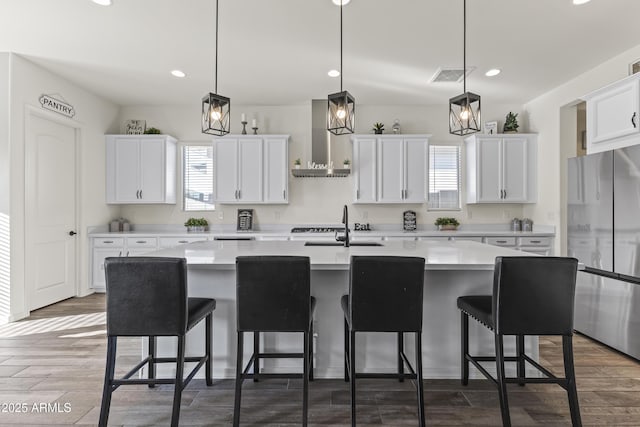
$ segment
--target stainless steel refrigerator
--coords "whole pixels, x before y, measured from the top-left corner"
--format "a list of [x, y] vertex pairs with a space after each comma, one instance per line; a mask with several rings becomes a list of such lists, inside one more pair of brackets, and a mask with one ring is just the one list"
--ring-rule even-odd
[[635, 146], [569, 159], [568, 164], [568, 224], [567, 241], [568, 255], [576, 258], [586, 266], [585, 271], [578, 274], [575, 308], [575, 329], [580, 332], [640, 360], [640, 146]]

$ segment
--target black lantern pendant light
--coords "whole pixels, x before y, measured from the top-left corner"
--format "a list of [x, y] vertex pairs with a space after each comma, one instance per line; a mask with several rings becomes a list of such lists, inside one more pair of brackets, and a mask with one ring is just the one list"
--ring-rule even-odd
[[327, 126], [328, 131], [336, 135], [347, 134], [354, 133], [355, 117], [355, 98], [346, 91], [342, 91], [342, 64], [343, 54], [342, 50], [343, 38], [342, 10], [344, 1], [340, 1], [340, 92], [328, 95]]
[[449, 130], [451, 134], [460, 135], [466, 135], [480, 131], [481, 115], [481, 99], [479, 95], [466, 91], [466, 0], [463, 0], [463, 94], [449, 99]]
[[218, 0], [216, 0], [216, 23], [215, 46], [216, 44], [215, 61], [214, 93], [209, 93], [202, 98], [202, 132], [213, 135], [222, 136], [230, 132], [230, 98], [225, 97], [217, 94], [218, 60]]

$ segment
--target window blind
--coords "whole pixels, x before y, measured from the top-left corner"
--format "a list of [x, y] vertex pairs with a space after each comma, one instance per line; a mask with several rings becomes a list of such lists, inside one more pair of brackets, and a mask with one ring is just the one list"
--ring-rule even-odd
[[213, 148], [209, 145], [184, 145], [183, 150], [183, 205], [185, 211], [203, 211], [214, 210], [215, 206], [213, 200]]
[[428, 201], [428, 209], [456, 210], [460, 209], [460, 146], [442, 145], [431, 145], [429, 146]]

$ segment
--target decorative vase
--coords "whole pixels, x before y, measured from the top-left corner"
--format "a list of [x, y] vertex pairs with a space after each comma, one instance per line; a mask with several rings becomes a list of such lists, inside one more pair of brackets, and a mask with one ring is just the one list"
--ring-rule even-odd
[[450, 225], [439, 225], [438, 228], [441, 231], [452, 231], [457, 230], [457, 226], [456, 225], [452, 225], [448, 224]]
[[294, 166], [295, 169], [300, 169], [300, 165], [297, 164], [295, 165]]
[[383, 134], [383, 130], [374, 130], [374, 134]]
[[504, 130], [503, 133], [506, 134], [513, 134], [517, 133], [517, 130]]
[[343, 166], [344, 169], [348, 169], [350, 168], [350, 164], [344, 163]]
[[190, 232], [203, 232], [207, 231], [207, 226], [187, 226], [187, 231]]

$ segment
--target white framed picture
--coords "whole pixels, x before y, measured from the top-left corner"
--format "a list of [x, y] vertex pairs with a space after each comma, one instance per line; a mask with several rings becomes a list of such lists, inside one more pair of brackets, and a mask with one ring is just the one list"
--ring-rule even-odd
[[146, 120], [126, 120], [124, 126], [124, 134], [135, 135], [140, 135], [144, 134], [146, 127]]
[[484, 134], [497, 134], [498, 132], [498, 122], [496, 121], [492, 121], [490, 122], [484, 122], [484, 126], [483, 131]]

